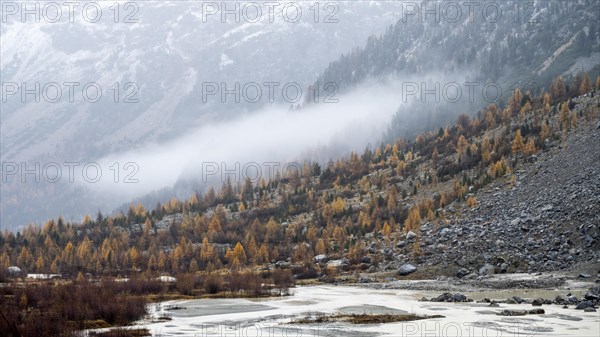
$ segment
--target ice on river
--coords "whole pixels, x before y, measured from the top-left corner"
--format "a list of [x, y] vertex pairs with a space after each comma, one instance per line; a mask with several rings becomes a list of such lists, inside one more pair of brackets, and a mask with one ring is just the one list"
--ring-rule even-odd
[[[169, 315], [173, 320], [153, 323], [140, 322], [148, 328], [154, 336], [205, 337], [310, 337], [441, 336], [600, 336], [600, 313], [587, 313], [573, 308], [565, 309], [557, 305], [544, 305], [545, 314], [510, 317], [498, 316], [498, 312], [505, 309], [530, 310], [532, 305], [514, 305], [502, 304], [498, 307], [491, 307], [483, 303], [445, 303], [423, 302], [416, 300], [424, 295], [431, 297], [440, 294], [405, 290], [377, 290], [359, 287], [339, 286], [315, 286], [293, 288], [293, 296], [278, 298], [256, 299], [215, 299], [167, 301], [154, 306], [150, 313], [155, 317]], [[386, 313], [394, 314], [411, 313], [422, 315], [442, 315], [446, 318], [428, 319], [410, 322], [361, 325], [345, 323], [295, 324], [294, 320], [319, 313], [369, 314]], [[469, 298], [476, 297], [474, 293], [465, 293]], [[168, 310], [175, 305], [179, 310]]]

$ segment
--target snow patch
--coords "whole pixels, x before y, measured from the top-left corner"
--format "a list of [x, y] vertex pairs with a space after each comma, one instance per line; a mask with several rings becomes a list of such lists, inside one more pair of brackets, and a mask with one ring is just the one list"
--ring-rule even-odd
[[227, 66], [234, 63], [235, 62], [224, 53], [222, 53], [219, 65], [219, 68], [222, 69]]

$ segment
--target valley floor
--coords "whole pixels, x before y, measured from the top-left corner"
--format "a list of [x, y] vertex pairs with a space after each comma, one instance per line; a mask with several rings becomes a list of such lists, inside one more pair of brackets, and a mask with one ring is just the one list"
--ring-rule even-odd
[[[248, 300], [244, 299], [169, 301], [153, 306], [151, 312], [154, 317], [168, 315], [172, 320], [160, 322], [142, 321], [138, 323], [149, 329], [154, 336], [219, 336], [227, 334], [233, 336], [334, 336], [424, 336], [428, 335], [445, 336], [483, 336], [490, 335], [531, 336], [535, 335], [554, 336], [597, 336], [600, 328], [600, 315], [596, 312], [584, 312], [571, 306], [566, 309], [559, 305], [544, 305], [536, 308], [530, 304], [511, 304], [501, 303], [495, 306], [479, 301], [485, 298], [500, 300], [519, 294], [525, 298], [552, 297], [568, 292], [579, 294], [584, 291], [584, 284], [574, 282], [568, 285], [579, 287], [575, 290], [567, 290], [567, 286], [549, 290], [525, 290], [519, 289], [464, 292], [465, 296], [476, 301], [460, 303], [445, 303], [422, 301], [422, 297], [430, 298], [439, 295], [439, 291], [427, 290], [372, 289], [368, 287], [357, 287], [324, 285], [295, 288], [291, 297]], [[378, 324], [325, 323], [297, 324], [298, 319], [336, 314], [410, 314], [430, 316], [441, 314], [444, 318], [433, 318], [409, 322]], [[503, 310], [521, 311], [542, 308], [544, 314], [529, 314], [522, 316], [505, 316], [499, 315]], [[167, 310], [175, 304], [180, 310]], [[414, 281], [423, 284], [428, 281]]]

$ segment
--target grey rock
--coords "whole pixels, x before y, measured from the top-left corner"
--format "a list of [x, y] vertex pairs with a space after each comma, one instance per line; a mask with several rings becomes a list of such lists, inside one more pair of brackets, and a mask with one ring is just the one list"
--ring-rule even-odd
[[328, 261], [326, 265], [327, 269], [337, 269], [344, 270], [348, 268], [350, 264], [348, 260], [346, 259], [341, 259], [339, 260], [334, 260]]
[[458, 293], [453, 294], [449, 293], [445, 293], [435, 298], [432, 298], [431, 301], [436, 302], [466, 302], [468, 301], [466, 296], [462, 294]]
[[523, 316], [527, 314], [527, 312], [523, 310], [512, 310], [506, 309], [497, 314], [503, 316]]
[[316, 256], [312, 259], [317, 263], [323, 263], [327, 261], [327, 256], [323, 254], [321, 254]]
[[465, 302], [467, 301], [467, 297], [465, 295], [458, 293], [457, 293], [453, 295], [453, 298], [455, 302]]
[[398, 271], [398, 275], [403, 276], [404, 276], [408, 275], [417, 271], [417, 268], [411, 264], [405, 264], [401, 266]]
[[464, 268], [460, 268], [457, 272], [456, 275], [458, 278], [462, 278], [467, 275], [471, 273], [470, 272], [468, 269]]
[[600, 296], [591, 292], [587, 292], [585, 295], [585, 299], [588, 300], [594, 301], [595, 300], [600, 300]]
[[575, 309], [580, 310], [587, 308], [593, 308], [594, 306], [592, 302], [593, 301], [581, 301], [583, 302], [579, 303]]
[[542, 299], [535, 299], [532, 301], [532, 305], [535, 306], [542, 306], [544, 304], [544, 300]]
[[555, 299], [555, 303], [558, 304], [563, 304], [567, 302], [568, 302], [568, 300], [565, 296], [559, 295], [557, 295]]
[[523, 310], [512, 310], [506, 309], [497, 314], [499, 315], [504, 316], [522, 316], [530, 314], [545, 314], [545, 310], [544, 309], [538, 308], [539, 309]]
[[451, 230], [445, 227], [439, 232], [439, 235], [443, 237], [444, 236], [449, 235], [447, 234], [451, 233]]
[[486, 264], [479, 269], [479, 274], [482, 275], [490, 275], [495, 273], [495, 268], [493, 265], [489, 264]]
[[417, 235], [414, 232], [410, 231], [406, 234], [406, 238], [407, 240], [411, 240], [415, 238], [416, 238]]
[[290, 263], [286, 261], [278, 261], [275, 263], [275, 267], [278, 268], [283, 269], [287, 269], [291, 267], [291, 263]]
[[371, 283], [371, 280], [369, 278], [362, 276], [361, 276], [358, 281], [358, 282], [363, 284], [370, 283]]
[[584, 309], [583, 308], [584, 312], [594, 312], [598, 311], [594, 308], [592, 307], [588, 307]]

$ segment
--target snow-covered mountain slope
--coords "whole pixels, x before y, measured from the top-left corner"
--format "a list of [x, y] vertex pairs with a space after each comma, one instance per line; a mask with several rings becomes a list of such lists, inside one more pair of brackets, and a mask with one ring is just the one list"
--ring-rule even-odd
[[[249, 113], [268, 101], [265, 91], [259, 103], [235, 102], [229, 97], [224, 104], [218, 94], [203, 100], [203, 88], [206, 83], [227, 83], [229, 89], [236, 83], [297, 83], [305, 89], [329, 62], [365, 42], [370, 35], [378, 34], [398, 19], [396, 2], [342, 2], [318, 3], [318, 16], [314, 2], [281, 2], [271, 7], [260, 2], [262, 16], [256, 20], [257, 7], [246, 7], [244, 2], [228, 2], [226, 9], [235, 9], [238, 4], [237, 15], [221, 16], [224, 2], [175, 1], [171, 2], [100, 2], [102, 15], [98, 22], [92, 22], [93, 10], [84, 13], [81, 7], [74, 8], [72, 23], [64, 6], [59, 22], [52, 22], [54, 8], [41, 4], [39, 23], [31, 15], [22, 20], [20, 9], [3, 8], [0, 67], [6, 100], [2, 101], [1, 130], [1, 162], [21, 163], [76, 162], [84, 163], [109, 154], [164, 141], [187, 131], [214, 121], [235, 118], [241, 113]], [[93, 203], [83, 205], [81, 200], [55, 201], [73, 188], [59, 183], [46, 184], [43, 178], [40, 183], [3, 182], [2, 201], [2, 226], [12, 226], [61, 214], [77, 216], [108, 204], [92, 197]], [[33, 88], [40, 84], [40, 93], [21, 96], [23, 90]], [[55, 84], [62, 91], [62, 97], [53, 103]], [[103, 90], [98, 102], [92, 102], [96, 86]], [[75, 83], [73, 103], [69, 101], [71, 81]], [[281, 91], [275, 91], [276, 100], [281, 100]], [[302, 14], [296, 18], [296, 8], [301, 8]], [[92, 89], [82, 90], [87, 83]], [[17, 90], [10, 96], [7, 90]]]
[[600, 63], [600, 2], [592, 0], [577, 0], [571, 1], [549, 0], [525, 1], [503, 0], [485, 5], [477, 2], [450, 5], [439, 0], [421, 4], [405, 3], [400, 19], [377, 38], [370, 38], [365, 46], [346, 54], [330, 64], [320, 77], [319, 83], [337, 82], [343, 90], [372, 77], [405, 76], [415, 74], [425, 75], [436, 71], [444, 73], [456, 71], [470, 71], [473, 80], [494, 82], [503, 86], [508, 96], [516, 83], [523, 87], [539, 90], [556, 76], [561, 75], [569, 76], [597, 67]]
[[[419, 2], [404, 2], [399, 20], [378, 37], [371, 37], [365, 45], [346, 54], [330, 64], [319, 77], [318, 83], [336, 82], [341, 93], [369, 81], [380, 82], [397, 78], [413, 86], [407, 86], [404, 94], [419, 101], [423, 112], [432, 115], [426, 119], [447, 122], [453, 121], [460, 112], [473, 113], [490, 103], [504, 104], [516, 88], [536, 94], [551, 91], [548, 84], [559, 74], [569, 79], [589, 70], [594, 79], [600, 70], [600, 2], [592, 0], [563, 1], [559, 0], [544, 0], [530, 1], [504, 0], [487, 3], [447, 2], [441, 1]], [[400, 134], [411, 137], [433, 125], [424, 125], [423, 119], [412, 120], [418, 113], [395, 119], [390, 128], [390, 134], [394, 137]], [[464, 74], [468, 79], [458, 78], [455, 74]]]

